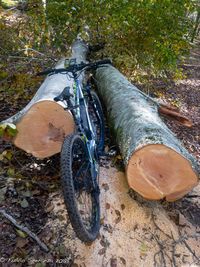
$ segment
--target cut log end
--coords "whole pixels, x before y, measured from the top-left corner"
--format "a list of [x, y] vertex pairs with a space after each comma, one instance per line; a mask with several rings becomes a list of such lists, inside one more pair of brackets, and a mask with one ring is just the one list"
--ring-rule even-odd
[[16, 126], [18, 131], [18, 133], [14, 140], [14, 144], [28, 153], [30, 153], [36, 157], [43, 159], [42, 158], [48, 157], [60, 152], [63, 141], [65, 136], [73, 132], [75, 128], [73, 117], [69, 111], [65, 111], [62, 106], [61, 106], [55, 102], [47, 100], [45, 100], [36, 103], [29, 109]]
[[170, 148], [164, 145], [157, 144], [155, 145], [148, 145], [138, 150], [134, 153], [130, 159], [126, 169], [127, 177], [129, 186], [139, 193], [145, 198], [153, 200], [157, 200], [161, 199], [166, 198], [167, 201], [174, 201], [182, 197], [189, 192], [192, 188], [196, 186], [198, 182], [198, 178], [196, 174], [193, 170], [188, 160]]

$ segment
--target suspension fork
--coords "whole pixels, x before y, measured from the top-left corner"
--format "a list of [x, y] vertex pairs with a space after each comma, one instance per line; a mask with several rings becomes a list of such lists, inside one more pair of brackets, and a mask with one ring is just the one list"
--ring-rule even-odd
[[[83, 111], [85, 114], [79, 114], [84, 116], [86, 117], [82, 119], [87, 121], [84, 122], [83, 120], [83, 125], [85, 122], [87, 130], [88, 136], [86, 134], [86, 143], [90, 161], [91, 167], [92, 177], [94, 177], [92, 183], [93, 181], [93, 186], [95, 189], [95, 190], [99, 191], [97, 180], [98, 171], [96, 161], [96, 153], [95, 148], [96, 150], [95, 136], [91, 123], [90, 119], [87, 105], [85, 100], [84, 97], [81, 85], [80, 85], [79, 81], [76, 80], [77, 95], [78, 97], [77, 101], [79, 101], [80, 111], [80, 113], [81, 113], [81, 108], [83, 108]], [[84, 129], [84, 124], [82, 128]]]

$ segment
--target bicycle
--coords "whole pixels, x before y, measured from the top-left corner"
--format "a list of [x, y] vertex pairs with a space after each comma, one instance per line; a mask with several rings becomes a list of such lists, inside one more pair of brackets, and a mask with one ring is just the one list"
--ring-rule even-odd
[[71, 224], [78, 238], [82, 241], [86, 243], [94, 241], [99, 233], [100, 225], [100, 208], [99, 197], [100, 191], [98, 183], [99, 167], [99, 157], [104, 149], [104, 118], [100, 100], [95, 92], [91, 90], [91, 86], [89, 82], [85, 87], [79, 80], [79, 77], [83, 70], [93, 70], [111, 63], [112, 62], [108, 59], [103, 60], [92, 63], [84, 63], [76, 64], [75, 59], [65, 61], [65, 68], [47, 70], [39, 73], [39, 75], [47, 74], [52, 75], [58, 73], [63, 73], [74, 79], [74, 84], [73, 93], [71, 92], [70, 87], [66, 87], [60, 95], [54, 98], [55, 101], [62, 101], [65, 105], [67, 110], [70, 110], [74, 119], [76, 127], [76, 132], [64, 138], [64, 140], [61, 151], [61, 173], [62, 187], [64, 196], [64, 200], [68, 213]]

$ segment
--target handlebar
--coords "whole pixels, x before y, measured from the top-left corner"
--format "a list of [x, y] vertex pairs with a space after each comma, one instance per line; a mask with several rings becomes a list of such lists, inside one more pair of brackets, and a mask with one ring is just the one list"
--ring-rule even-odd
[[38, 76], [52, 74], [63, 73], [72, 72], [70, 73], [75, 73], [79, 71], [81, 71], [85, 69], [89, 70], [90, 69], [96, 69], [102, 65], [107, 64], [111, 64], [112, 66], [112, 61], [109, 59], [105, 59], [103, 60], [98, 61], [91, 63], [87, 63], [81, 62], [80, 64], [76, 64], [70, 65], [70, 66], [66, 68], [52, 69], [48, 69], [44, 71], [40, 72], [37, 73]]

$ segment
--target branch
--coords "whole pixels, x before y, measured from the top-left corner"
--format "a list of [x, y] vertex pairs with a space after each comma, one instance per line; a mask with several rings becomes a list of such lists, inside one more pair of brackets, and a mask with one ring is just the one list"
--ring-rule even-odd
[[26, 227], [19, 224], [17, 222], [12, 216], [7, 213], [6, 212], [5, 210], [1, 209], [0, 208], [0, 213], [8, 220], [13, 224], [19, 229], [24, 232], [30, 237], [37, 242], [37, 243], [45, 252], [49, 252], [49, 250], [47, 246], [32, 232]]
[[172, 106], [163, 104], [160, 104], [158, 110], [158, 112], [162, 115], [166, 116], [173, 120], [177, 121], [183, 125], [187, 127], [192, 127], [193, 124], [192, 123], [188, 118], [180, 114], [179, 110]]

